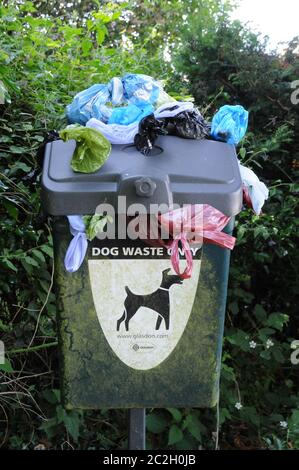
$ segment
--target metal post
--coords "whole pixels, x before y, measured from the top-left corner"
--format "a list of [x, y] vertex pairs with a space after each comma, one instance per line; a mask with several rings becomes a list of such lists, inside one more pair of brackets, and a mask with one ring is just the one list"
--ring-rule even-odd
[[146, 431], [145, 430], [146, 412], [145, 408], [134, 408], [129, 410], [129, 450], [145, 450], [145, 435]]

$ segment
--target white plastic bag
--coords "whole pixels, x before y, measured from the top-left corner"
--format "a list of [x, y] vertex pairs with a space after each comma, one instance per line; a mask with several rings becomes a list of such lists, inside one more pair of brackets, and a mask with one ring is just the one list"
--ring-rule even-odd
[[265, 184], [261, 182], [255, 173], [250, 169], [240, 164], [239, 163], [240, 172], [243, 183], [248, 189], [250, 199], [251, 199], [253, 209], [256, 214], [259, 215], [264, 204], [265, 200], [267, 200], [269, 195], [269, 191]]

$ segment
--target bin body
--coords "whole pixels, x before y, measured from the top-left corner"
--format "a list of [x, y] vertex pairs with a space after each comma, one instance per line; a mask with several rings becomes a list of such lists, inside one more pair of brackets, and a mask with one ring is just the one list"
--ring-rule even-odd
[[[169, 285], [170, 281], [167, 276], [172, 276], [170, 257], [163, 247], [156, 250], [139, 240], [94, 240], [89, 243], [87, 254], [81, 268], [75, 273], [66, 273], [63, 260], [71, 237], [67, 219], [63, 215], [63, 204], [55, 209], [44, 179], [44, 206], [49, 206], [53, 216], [54, 256], [59, 338], [61, 356], [62, 386], [64, 402], [67, 408], [93, 408], [186, 407], [211, 407], [216, 404], [218, 396], [222, 345], [230, 251], [214, 245], [204, 245], [194, 253], [194, 267], [191, 279]], [[229, 149], [234, 168], [234, 196], [226, 190], [231, 181], [224, 186], [221, 204], [232, 205], [231, 220], [225, 231], [231, 234], [235, 216], [241, 205], [241, 185], [233, 151]], [[189, 196], [189, 203], [213, 203], [213, 195], [204, 196], [202, 187]], [[164, 190], [160, 199], [167, 198], [173, 191]], [[214, 173], [211, 178], [214, 185], [220, 184]], [[78, 212], [75, 207], [72, 213], [86, 214], [85, 208]], [[143, 173], [139, 169], [137, 176], [150, 174], [148, 170]], [[70, 213], [70, 204], [67, 197], [67, 210], [64, 214]], [[217, 149], [227, 148], [226, 144], [217, 144]], [[188, 151], [188, 142], [183, 141], [183, 145]], [[49, 165], [45, 160], [44, 175]], [[128, 310], [131, 317], [127, 326]], [[207, 178], [201, 186], [208, 185]], [[94, 185], [93, 176], [88, 179]], [[74, 175], [74, 189], [77, 183]], [[155, 159], [158, 169], [159, 161]]]

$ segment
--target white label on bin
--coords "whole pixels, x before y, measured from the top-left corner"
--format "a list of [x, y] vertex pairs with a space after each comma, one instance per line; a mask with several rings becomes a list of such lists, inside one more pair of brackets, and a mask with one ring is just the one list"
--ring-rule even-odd
[[169, 259], [155, 260], [118, 259], [116, 260], [106, 259], [88, 261], [91, 286], [94, 303], [100, 325], [110, 346], [119, 359], [128, 366], [140, 370], [148, 370], [158, 365], [168, 357], [177, 345], [185, 329], [194, 303], [199, 277], [201, 261], [194, 259], [192, 278], [182, 280], [169, 267]]

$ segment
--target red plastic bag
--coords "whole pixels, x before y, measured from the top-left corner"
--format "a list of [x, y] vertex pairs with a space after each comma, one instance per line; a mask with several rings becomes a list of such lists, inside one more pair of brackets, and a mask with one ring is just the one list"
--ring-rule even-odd
[[[158, 216], [158, 220], [160, 233], [164, 231], [169, 232], [170, 237], [166, 240], [162, 238], [155, 239], [151, 239], [149, 231], [143, 231], [143, 238], [146, 243], [157, 246], [163, 246], [171, 249], [171, 260], [174, 271], [183, 279], [190, 278], [192, 274], [193, 260], [190, 245], [195, 244], [208, 243], [233, 250], [236, 239], [230, 235], [222, 232], [223, 229], [231, 219], [218, 210], [211, 206], [206, 204], [197, 204], [195, 205], [188, 205], [183, 207]], [[179, 245], [181, 245], [186, 261], [186, 266], [183, 272], [180, 271], [179, 262]], [[142, 221], [140, 218], [140, 228], [142, 232]]]

